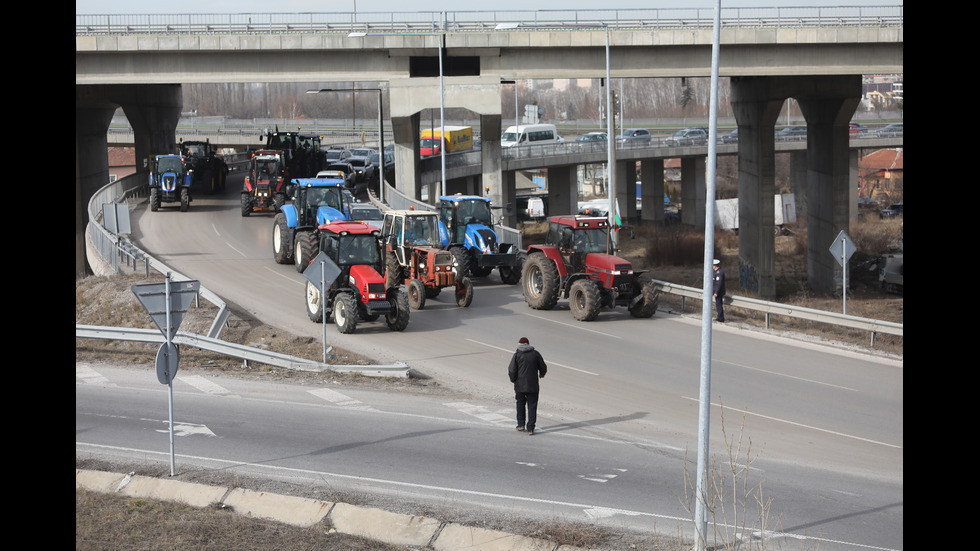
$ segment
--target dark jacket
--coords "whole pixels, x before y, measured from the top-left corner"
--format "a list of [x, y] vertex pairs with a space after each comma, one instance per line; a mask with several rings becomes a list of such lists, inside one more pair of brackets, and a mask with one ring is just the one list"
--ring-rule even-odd
[[720, 266], [715, 270], [713, 270], [713, 294], [720, 296], [724, 296], [726, 294], [725, 281], [726, 276], [724, 270]]
[[519, 344], [517, 349], [513, 356], [509, 366], [509, 377], [514, 386], [516, 392], [533, 393], [539, 392], [539, 378], [544, 377], [547, 371], [547, 366], [540, 353], [529, 344]]

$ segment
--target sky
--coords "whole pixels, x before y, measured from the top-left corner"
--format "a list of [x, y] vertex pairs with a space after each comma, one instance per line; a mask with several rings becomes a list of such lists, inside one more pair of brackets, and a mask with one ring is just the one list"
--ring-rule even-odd
[[[608, 6], [592, 0], [538, 0], [529, 4], [526, 0], [495, 0], [491, 2], [462, 3], [458, 0], [429, 0], [423, 5], [411, 5], [402, 0], [281, 0], [272, 3], [267, 0], [211, 0], [205, 3], [198, 0], [169, 0], [165, 2], [135, 2], [131, 0], [76, 0], [76, 14], [141, 14], [182, 13], [269, 13], [330, 12], [455, 11], [490, 11], [556, 9], [564, 10], [677, 8], [716, 8], [717, 2], [713, 0], [614, 0]], [[902, 0], [721, 0], [721, 8], [748, 7], [875, 6], [903, 6]]]

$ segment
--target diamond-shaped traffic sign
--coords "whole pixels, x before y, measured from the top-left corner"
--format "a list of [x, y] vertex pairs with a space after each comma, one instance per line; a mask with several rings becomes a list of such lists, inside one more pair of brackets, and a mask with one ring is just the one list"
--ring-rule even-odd
[[835, 239], [830, 248], [830, 251], [836, 260], [841, 266], [845, 265], [856, 251], [856, 247], [845, 231], [842, 230]]
[[[199, 293], [200, 281], [188, 281], [170, 282], [169, 306], [167, 300], [167, 283], [145, 284], [132, 286], [133, 291], [137, 298], [149, 314], [156, 325], [168, 339], [173, 339], [181, 322], [190, 305]], [[170, 317], [170, 335], [167, 335], [167, 315], [169, 311]]]
[[341, 270], [334, 261], [327, 256], [323, 251], [320, 251], [303, 273], [304, 277], [319, 289], [321, 282], [321, 276], [325, 287], [329, 288], [340, 273]]

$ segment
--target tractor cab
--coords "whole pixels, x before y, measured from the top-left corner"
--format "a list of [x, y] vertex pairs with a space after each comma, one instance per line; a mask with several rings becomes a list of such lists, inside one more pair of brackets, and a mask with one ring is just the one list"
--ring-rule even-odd
[[440, 220], [445, 226], [448, 233], [448, 239], [450, 243], [467, 243], [467, 234], [484, 230], [493, 230], [493, 220], [489, 198], [478, 196], [466, 196], [458, 195], [440, 197]]
[[399, 263], [404, 265], [408, 260], [409, 254], [406, 250], [419, 247], [437, 247], [440, 242], [437, 216], [434, 212], [390, 211], [385, 214], [382, 232], [387, 250], [394, 252], [398, 259]]
[[548, 233], [546, 241], [554, 244], [571, 272], [585, 272], [586, 256], [591, 253], [606, 253], [608, 240], [608, 221], [602, 218], [566, 217], [556, 217], [549, 224]]

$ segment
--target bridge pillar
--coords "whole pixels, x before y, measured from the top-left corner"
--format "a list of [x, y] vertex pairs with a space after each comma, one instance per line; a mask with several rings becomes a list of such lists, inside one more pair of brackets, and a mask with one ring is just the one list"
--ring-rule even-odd
[[857, 179], [851, 180], [849, 141], [849, 123], [861, 98], [861, 77], [856, 75], [812, 80], [808, 88], [796, 96], [808, 125], [807, 158], [807, 269], [809, 286], [817, 292], [830, 293], [836, 288], [840, 266], [827, 250], [840, 232], [849, 228], [850, 198]]
[[664, 219], [664, 207], [663, 198], [665, 193], [664, 176], [664, 159], [645, 159], [640, 161], [641, 197], [642, 211], [641, 215], [642, 223], [646, 224], [653, 223], [662, 223]]
[[[394, 142], [394, 154], [396, 171], [395, 182], [396, 189], [405, 195], [416, 200], [421, 200], [421, 184], [420, 135], [420, 113], [416, 112], [405, 116], [397, 116], [392, 114], [390, 118]], [[442, 191], [437, 189], [433, 194], [430, 189], [430, 197], [434, 203], [434, 197]], [[394, 97], [392, 97], [392, 105], [394, 105]]]
[[180, 114], [182, 99], [180, 85], [87, 85], [76, 87], [76, 277], [82, 277], [89, 271], [86, 262], [84, 234], [88, 221], [87, 203], [96, 191], [108, 184], [107, 132], [113, 115], [117, 107], [122, 106], [134, 130], [137, 170], [145, 170], [145, 162], [151, 154], [174, 152], [175, 145], [175, 130]]
[[517, 223], [516, 202], [516, 192], [513, 186], [509, 188], [504, 185], [502, 174], [501, 129], [501, 114], [480, 115], [480, 123], [482, 178], [482, 190], [478, 193], [489, 198], [493, 206], [506, 207], [508, 203], [512, 205], [512, 215], [507, 215], [507, 209], [500, 211], [504, 217], [504, 225], [515, 228]]
[[624, 225], [631, 225], [636, 224], [637, 220], [636, 207], [636, 173], [635, 166], [636, 162], [632, 160], [617, 160], [615, 174], [618, 181], [615, 186], [616, 194], [616, 198], [621, 217]]
[[706, 157], [683, 157], [681, 163], [682, 223], [703, 229], [705, 222], [706, 170]]
[[578, 210], [578, 192], [575, 175], [575, 166], [566, 165], [549, 167], [547, 187], [548, 197], [548, 216], [557, 215], [576, 214]]

